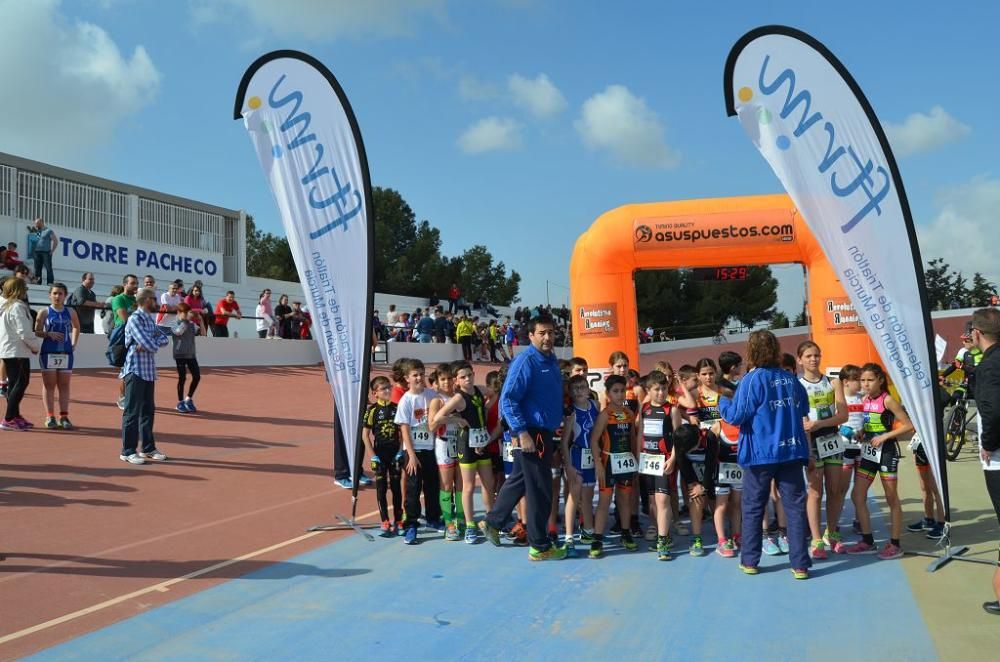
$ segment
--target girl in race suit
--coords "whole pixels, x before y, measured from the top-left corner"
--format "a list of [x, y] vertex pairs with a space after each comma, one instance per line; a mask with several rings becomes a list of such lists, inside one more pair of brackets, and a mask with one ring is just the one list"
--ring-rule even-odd
[[[842, 500], [846, 500], [847, 495], [851, 487], [851, 479], [855, 469], [860, 464], [861, 444], [863, 435], [864, 417], [863, 395], [860, 383], [861, 369], [858, 365], [848, 364], [841, 368], [839, 378], [843, 387], [848, 413], [848, 421], [840, 427], [840, 432], [845, 448], [843, 456], [842, 476], [840, 482], [840, 488], [843, 495]], [[852, 526], [855, 533], [860, 534], [860, 524], [855, 516]]]
[[458, 467], [457, 426], [440, 413], [445, 404], [455, 393], [454, 370], [451, 363], [442, 363], [432, 375], [436, 375], [436, 382], [431, 382], [439, 397], [430, 402], [428, 418], [429, 425], [434, 434], [435, 456], [440, 476], [439, 499], [446, 527], [445, 537], [446, 541], [458, 541], [462, 538], [465, 519], [462, 498], [462, 477]]
[[[798, 379], [808, 394], [810, 410], [808, 419], [804, 423], [805, 430], [809, 436], [810, 450], [810, 462], [807, 471], [808, 486], [806, 510], [812, 538], [810, 553], [813, 559], [826, 559], [828, 547], [837, 553], [843, 553], [844, 546], [840, 536], [838, 524], [843, 505], [841, 489], [843, 454], [839, 452], [822, 458], [820, 447], [832, 440], [839, 443], [839, 426], [848, 420], [848, 412], [842, 385], [838, 379], [829, 379], [820, 371], [821, 351], [818, 345], [811, 341], [804, 341], [797, 348], [798, 361], [804, 373]], [[825, 487], [827, 526], [825, 531], [821, 530], [821, 509]]]
[[864, 394], [864, 444], [860, 463], [856, 472], [852, 498], [862, 529], [862, 539], [846, 549], [848, 554], [871, 554], [876, 552], [867, 503], [867, 493], [877, 473], [880, 477], [891, 518], [890, 540], [878, 553], [880, 559], [887, 560], [899, 558], [903, 555], [900, 545], [902, 526], [902, 513], [898, 490], [897, 475], [900, 456], [898, 437], [911, 433], [913, 427], [903, 407], [889, 395], [887, 388], [887, 378], [881, 366], [873, 362], [862, 366], [861, 387]]
[[[38, 312], [35, 322], [35, 334], [43, 338], [39, 355], [39, 364], [41, 368], [43, 385], [43, 398], [46, 409], [45, 427], [52, 429], [59, 428], [69, 430], [73, 428], [68, 416], [70, 397], [70, 384], [74, 362], [74, 349], [79, 336], [79, 321], [76, 311], [64, 306], [67, 295], [67, 287], [61, 283], [53, 283], [49, 289], [50, 306]], [[55, 418], [55, 392], [58, 387], [59, 419]]]
[[486, 512], [492, 509], [494, 491], [492, 461], [487, 452], [489, 439], [484, 395], [474, 383], [474, 370], [467, 361], [458, 361], [453, 364], [457, 391], [444, 405], [438, 413], [439, 420], [452, 422], [459, 426], [458, 435], [458, 461], [462, 482], [462, 503], [466, 522], [465, 543], [474, 544], [478, 538], [478, 531], [474, 519], [474, 494], [477, 476], [482, 486], [481, 492]]
[[686, 498], [690, 511], [693, 535], [689, 550], [691, 556], [703, 556], [702, 525], [704, 511], [707, 505], [707, 501], [714, 488], [714, 476], [717, 470], [716, 461], [718, 449], [715, 437], [693, 425], [683, 424], [674, 431], [673, 440], [673, 455], [676, 459], [676, 471], [680, 473], [688, 491]]
[[[615, 351], [609, 357], [609, 363], [611, 374], [621, 376], [626, 379], [625, 394], [621, 404], [638, 416], [641, 403], [645, 400], [646, 394], [642, 387], [638, 382], [638, 373], [631, 370], [628, 355], [620, 351]], [[639, 497], [638, 493], [632, 493], [633, 503], [630, 510], [632, 514], [630, 521], [626, 523], [630, 530], [633, 537], [643, 535], [639, 523]], [[620, 498], [616, 496], [615, 502], [616, 508], [612, 532], [618, 532], [623, 526], [619, 516], [619, 511], [621, 507]], [[606, 392], [601, 405], [607, 409], [608, 401]]]
[[596, 403], [591, 397], [591, 392], [585, 375], [570, 377], [568, 384], [572, 404], [563, 423], [562, 454], [566, 461], [566, 476], [568, 484], [565, 513], [565, 536], [567, 556], [576, 557], [573, 534], [577, 519], [576, 514], [579, 509], [583, 522], [580, 539], [583, 544], [593, 544], [594, 519], [593, 506], [593, 494], [596, 481], [593, 456], [590, 445], [591, 433], [599, 414]]
[[636, 551], [637, 545], [630, 530], [624, 523], [628, 522], [631, 512], [633, 487], [635, 478], [636, 428], [636, 414], [621, 404], [625, 396], [626, 377], [611, 374], [605, 383], [609, 404], [600, 414], [595, 422], [590, 438], [591, 451], [595, 460], [595, 470], [599, 491], [598, 509], [596, 514], [594, 539], [589, 554], [590, 558], [600, 558], [603, 554], [603, 537], [612, 495], [616, 492], [621, 493], [618, 502], [623, 524], [621, 531], [622, 545], [628, 551]]
[[670, 504], [671, 495], [676, 489], [673, 448], [673, 431], [682, 423], [680, 409], [667, 401], [668, 380], [665, 374], [655, 370], [646, 377], [646, 389], [650, 400], [643, 405], [639, 426], [642, 437], [640, 452], [645, 455], [660, 456], [663, 470], [658, 474], [641, 473], [639, 477], [641, 490], [652, 497], [652, 510], [650, 514], [656, 523], [652, 525], [659, 561], [670, 560], [672, 543], [670, 530], [673, 512]]

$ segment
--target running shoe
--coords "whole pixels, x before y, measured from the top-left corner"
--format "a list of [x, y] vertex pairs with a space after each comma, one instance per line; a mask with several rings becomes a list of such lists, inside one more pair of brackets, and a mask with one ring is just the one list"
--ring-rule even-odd
[[373, 480], [369, 477], [366, 474], [362, 473], [359, 479], [360, 486], [369, 486], [373, 484]]
[[138, 454], [140, 458], [156, 461], [163, 461], [167, 460], [167, 456], [163, 453], [157, 450], [154, 450], [148, 453], [144, 452], [139, 452]]
[[177, 412], [182, 413], [188, 413], [189, 411], [185, 401], [179, 401], [175, 408]]
[[495, 546], [499, 547], [501, 543], [498, 530], [489, 525], [486, 520], [482, 520], [478, 524], [479, 529], [487, 540]]
[[145, 460], [135, 453], [130, 453], [132, 454], [124, 455], [125, 454], [120, 455], [120, 460], [132, 464], [136, 465], [140, 465], [145, 464]]
[[818, 540], [814, 540], [810, 548], [810, 556], [816, 560], [825, 560], [828, 558], [826, 550], [826, 546], [822, 539]]
[[759, 574], [759, 569], [755, 566], [749, 566], [740, 563], [739, 568], [744, 574], [751, 575], [755, 575]]
[[591, 544], [594, 540], [593, 535], [593, 531], [581, 528], [580, 533], [580, 542], [584, 544]]
[[934, 540], [939, 540], [943, 538], [945, 534], [944, 531], [944, 523], [939, 523], [935, 522], [934, 526], [930, 529], [926, 535], [926, 538]]
[[733, 534], [729, 540], [733, 547], [734, 551], [740, 552], [741, 546], [741, 534]]
[[0, 421], [0, 429], [14, 431], [25, 431], [26, 428], [22, 428], [15, 420], [5, 420]]
[[590, 559], [600, 559], [603, 555], [603, 541], [594, 540], [591, 545], [588, 555]]
[[571, 539], [567, 539], [565, 542], [566, 558], [577, 558], [577, 552], [574, 541]]
[[784, 531], [779, 532], [777, 541], [779, 549], [782, 554], [788, 554], [790, 549], [788, 540], [787, 535]]
[[683, 536], [687, 536], [691, 534], [691, 530], [689, 525], [684, 522], [678, 522], [675, 527], [677, 534]]
[[527, 545], [527, 531], [523, 524], [518, 522], [511, 528], [511, 539], [515, 545], [523, 546]]
[[862, 539], [854, 544], [847, 547], [845, 552], [850, 555], [859, 554], [873, 554], [877, 553], [877, 549], [873, 544], [869, 544]]
[[716, 553], [725, 558], [733, 558], [736, 554], [734, 545], [731, 539], [726, 540], [720, 540], [716, 547]]
[[809, 573], [808, 569], [799, 569], [793, 568], [791, 570], [794, 579], [799, 580], [805, 580], [809, 578]]
[[404, 535], [404, 543], [408, 545], [412, 545], [417, 543], [417, 527], [408, 527]]
[[464, 539], [467, 544], [474, 544], [478, 541], [477, 528], [474, 524], [471, 526], [467, 525], [465, 530]]
[[621, 538], [623, 547], [628, 551], [632, 552], [637, 550], [638, 546], [634, 539], [631, 531], [625, 528], [622, 532], [622, 536]]
[[44, 424], [46, 428], [51, 429], [57, 429], [59, 426], [57, 420], [54, 416], [47, 416]]
[[657, 558], [660, 561], [667, 561], [672, 560], [671, 541], [669, 537], [658, 537], [656, 548]]
[[405, 528], [403, 521], [397, 521], [394, 526], [394, 533], [398, 536], [403, 535]]
[[345, 478], [335, 479], [334, 482], [339, 487], [347, 489], [352, 489], [353, 485], [351, 478]]
[[380, 529], [382, 537], [388, 537], [392, 535], [392, 523], [388, 520], [386, 520], [381, 523]]
[[198, 411], [192, 399], [190, 397], [185, 400], [185, 405], [188, 412], [194, 413]]
[[22, 416], [18, 416], [13, 419], [17, 424], [20, 427], [25, 430], [34, 428], [35, 426], [32, 422], [28, 421]]
[[647, 527], [645, 534], [645, 540], [648, 542], [652, 542], [656, 540], [658, 533], [656, 525], [652, 524]]
[[566, 548], [554, 545], [551, 545], [547, 550], [538, 550], [533, 547], [529, 547], [529, 560], [534, 561], [561, 560], [566, 558], [567, 553]]
[[426, 527], [434, 530], [439, 532], [443, 532], [447, 529], [443, 520], [437, 520], [431, 521], [427, 520], [426, 523]]
[[60, 427], [65, 430], [72, 430], [74, 427], [70, 421], [67, 416], [62, 416], [59, 421]]
[[558, 532], [554, 527], [548, 530], [547, 536], [550, 543], [554, 545], [558, 544], [559, 538]]
[[696, 536], [689, 547], [689, 553], [691, 556], [700, 557], [704, 555], [705, 553], [703, 546], [702, 540], [700, 536]]
[[842, 536], [839, 531], [835, 532], [828, 532], [824, 537], [825, 542], [832, 552], [836, 554], [844, 554], [847, 546], [843, 543]]
[[458, 527], [453, 523], [449, 523], [445, 535], [445, 541], [458, 541], [461, 539], [461, 535], [459, 534]]
[[762, 550], [764, 554], [772, 556], [780, 554], [780, 550], [773, 537], [768, 535], [763, 537]]
[[916, 533], [923, 531], [928, 531], [932, 529], [935, 523], [933, 519], [927, 518], [923, 518], [905, 527], [907, 531]]
[[889, 560], [901, 558], [903, 555], [902, 549], [891, 542], [888, 542], [878, 553], [879, 560]]

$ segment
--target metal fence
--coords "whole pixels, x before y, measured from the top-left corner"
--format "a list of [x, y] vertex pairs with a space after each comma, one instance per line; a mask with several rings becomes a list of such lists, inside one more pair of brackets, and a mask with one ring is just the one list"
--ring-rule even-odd
[[[29, 171], [17, 170], [17, 216], [28, 221], [41, 216], [50, 224], [76, 229], [86, 232], [97, 232], [124, 237], [128, 237], [128, 207], [126, 194], [104, 188], [74, 182]], [[4, 176], [0, 174], [0, 185]], [[0, 197], [0, 207], [4, 203]], [[14, 169], [4, 167], [9, 171]]]
[[222, 252], [223, 240], [223, 216], [146, 198], [139, 198], [139, 239], [213, 252]]
[[13, 210], [13, 200], [14, 168], [0, 164], [0, 215], [11, 215]]

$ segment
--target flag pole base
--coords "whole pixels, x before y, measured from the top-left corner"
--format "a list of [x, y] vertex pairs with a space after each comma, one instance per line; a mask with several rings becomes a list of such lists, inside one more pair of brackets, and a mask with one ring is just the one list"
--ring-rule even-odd
[[366, 538], [369, 542], [373, 542], [375, 538], [363, 529], [368, 528], [376, 528], [376, 524], [362, 525], [352, 519], [339, 514], [335, 516], [342, 524], [317, 525], [307, 528], [307, 532], [315, 532], [345, 530], [352, 530]]
[[969, 558], [962, 556], [971, 549], [966, 545], [954, 547], [950, 545], [950, 524], [946, 524], [944, 535], [939, 543], [940, 551], [930, 552], [916, 551], [907, 553], [915, 555], [923, 556], [936, 559], [930, 563], [926, 569], [927, 573], [932, 573], [943, 567], [953, 560], [996, 566], [996, 562], [983, 559]]

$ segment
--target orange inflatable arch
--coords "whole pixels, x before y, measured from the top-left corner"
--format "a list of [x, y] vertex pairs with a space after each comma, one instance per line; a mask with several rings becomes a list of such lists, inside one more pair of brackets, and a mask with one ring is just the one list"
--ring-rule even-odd
[[811, 336], [822, 347], [824, 367], [877, 360], [877, 354], [820, 246], [787, 195], [768, 195], [627, 205], [604, 213], [576, 242], [570, 267], [574, 354], [586, 358], [592, 370], [605, 371], [610, 353], [620, 350], [627, 353], [634, 368], [640, 365], [634, 272], [643, 269], [664, 269], [785, 263], [802, 263], [807, 271], [807, 308], [811, 325]]

